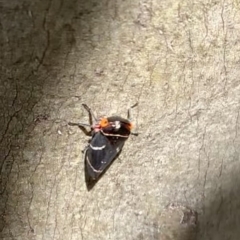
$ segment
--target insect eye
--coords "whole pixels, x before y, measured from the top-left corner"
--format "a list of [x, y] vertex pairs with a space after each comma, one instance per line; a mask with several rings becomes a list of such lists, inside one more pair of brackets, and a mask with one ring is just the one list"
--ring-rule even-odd
[[107, 118], [102, 118], [100, 121], [100, 126], [102, 127], [106, 127], [108, 125], [108, 121]]

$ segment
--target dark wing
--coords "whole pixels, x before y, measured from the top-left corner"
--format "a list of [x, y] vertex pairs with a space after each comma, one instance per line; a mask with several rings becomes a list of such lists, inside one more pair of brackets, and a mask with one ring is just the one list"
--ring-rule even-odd
[[89, 175], [92, 179], [97, 179], [99, 176], [115, 158], [122, 148], [126, 139], [126, 138], [111, 136], [106, 136], [101, 133], [103, 132], [97, 132], [93, 137], [86, 151], [85, 158], [85, 162], [87, 171]]

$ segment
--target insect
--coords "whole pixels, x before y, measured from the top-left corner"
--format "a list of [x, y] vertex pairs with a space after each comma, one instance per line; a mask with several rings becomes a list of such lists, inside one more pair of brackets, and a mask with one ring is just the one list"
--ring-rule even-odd
[[[88, 111], [90, 124], [69, 122], [68, 124], [72, 126], [77, 126], [81, 128], [87, 135], [91, 134], [92, 137], [88, 146], [86, 147], [84, 156], [85, 162], [85, 168], [88, 174], [92, 180], [97, 180], [99, 177], [119, 154], [130, 134], [139, 135], [136, 133], [132, 133], [133, 124], [130, 120], [130, 107], [128, 110], [128, 118], [126, 119], [119, 116], [104, 117], [97, 119], [90, 108], [86, 104], [82, 104], [84, 108]], [[90, 132], [87, 132], [85, 127], [90, 127]], [[137, 106], [136, 102], [131, 108]], [[92, 121], [94, 118], [94, 124]]]

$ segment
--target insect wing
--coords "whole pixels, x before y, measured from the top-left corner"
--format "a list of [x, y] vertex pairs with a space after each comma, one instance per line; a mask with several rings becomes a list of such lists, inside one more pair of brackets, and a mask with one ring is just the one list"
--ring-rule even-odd
[[94, 135], [94, 136], [89, 145], [88, 149], [86, 150], [85, 161], [86, 166], [89, 176], [93, 179], [97, 179], [98, 177], [107, 167], [114, 159], [122, 148], [126, 139], [113, 136], [107, 136], [103, 135], [100, 131]]

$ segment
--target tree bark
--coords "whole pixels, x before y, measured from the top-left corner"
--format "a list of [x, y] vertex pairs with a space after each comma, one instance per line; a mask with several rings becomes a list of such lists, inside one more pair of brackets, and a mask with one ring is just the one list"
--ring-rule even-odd
[[[239, 66], [240, 36], [240, 4], [236, 1], [203, 1], [171, 0], [91, 1], [3, 0], [0, 4], [0, 94], [1, 98], [0, 111], [1, 116], [0, 143], [0, 239], [75, 239], [79, 240], [104, 239], [158, 239], [162, 236], [172, 236], [167, 231], [178, 232], [176, 239], [187, 239], [184, 231], [193, 230], [192, 225], [182, 225], [181, 219], [168, 216], [175, 213], [171, 210], [166, 215], [166, 206], [172, 203], [198, 213], [199, 226], [194, 227], [194, 239], [214, 240], [239, 239], [239, 188], [240, 184], [239, 149], [240, 70]], [[88, 116], [80, 104], [87, 103], [98, 116], [119, 115], [126, 118], [127, 108], [138, 102], [138, 106], [132, 110], [132, 118], [139, 136], [132, 136], [127, 141], [120, 155], [89, 192], [85, 185], [83, 151], [89, 139], [79, 128], [68, 126], [68, 122], [88, 122]], [[178, 222], [178, 226], [168, 222], [166, 227], [165, 221], [170, 219]]]

